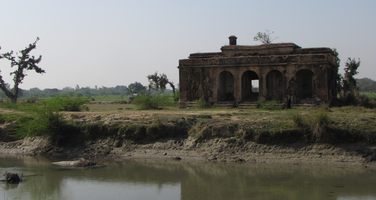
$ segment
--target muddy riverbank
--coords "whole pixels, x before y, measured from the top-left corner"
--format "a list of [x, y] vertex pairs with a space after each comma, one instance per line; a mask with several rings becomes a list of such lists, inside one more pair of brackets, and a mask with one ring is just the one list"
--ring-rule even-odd
[[258, 144], [253, 142], [235, 143], [227, 139], [213, 139], [200, 143], [196, 143], [191, 139], [170, 140], [162, 141], [146, 144], [137, 144], [128, 141], [122, 142], [112, 138], [101, 139], [83, 143], [82, 145], [65, 147], [53, 145], [48, 138], [42, 137], [28, 138], [22, 140], [4, 143], [0, 143], [0, 152], [4, 155], [15, 155], [44, 156], [54, 160], [84, 158], [97, 161], [117, 161], [133, 159], [167, 160], [186, 161], [232, 162], [243, 163], [289, 163], [294, 164], [323, 163], [345, 165], [356, 165], [371, 166], [375, 167], [375, 163], [371, 159], [373, 146], [366, 146], [363, 144], [344, 144], [340, 145], [320, 144], [301, 144], [277, 145]]
[[[94, 160], [156, 159], [161, 160], [190, 160], [218, 162], [261, 163], [333, 163], [351, 165], [374, 165], [376, 158], [376, 122], [373, 120], [376, 116], [373, 110], [364, 110], [360, 112], [353, 113], [346, 109], [328, 110], [323, 118], [321, 109], [306, 109], [283, 111], [247, 110], [242, 109], [199, 111], [130, 111], [97, 113], [93, 112], [62, 113], [62, 119], [53, 128], [57, 131], [53, 134], [46, 136], [25, 137], [19, 140], [0, 142], [0, 154], [17, 155], [41, 155], [54, 159], [71, 159], [84, 158]], [[2, 133], [6, 134], [6, 125], [12, 123], [4, 122], [2, 128]]]

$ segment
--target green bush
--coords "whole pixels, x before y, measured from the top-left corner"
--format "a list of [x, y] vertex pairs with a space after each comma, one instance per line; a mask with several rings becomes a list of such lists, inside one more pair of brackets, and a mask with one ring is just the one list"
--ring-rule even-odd
[[55, 137], [60, 134], [67, 134], [61, 130], [69, 128], [69, 123], [64, 120], [59, 113], [59, 111], [79, 111], [83, 109], [84, 104], [88, 102], [88, 98], [78, 97], [56, 97], [48, 99], [38, 102], [20, 102], [16, 104], [10, 103], [5, 103], [1, 105], [3, 107], [24, 112], [22, 113], [14, 114], [1, 117], [0, 120], [6, 121], [10, 124], [6, 128], [9, 135], [14, 135], [21, 138], [32, 136], [36, 136], [47, 135]]
[[161, 109], [168, 106], [174, 106], [177, 104], [176, 103], [171, 95], [161, 94], [147, 94], [143, 95], [139, 95], [135, 97], [134, 98], [132, 102], [134, 104], [140, 109]]
[[78, 111], [87, 110], [87, 107], [84, 105], [90, 101], [88, 98], [84, 97], [66, 97], [60, 96], [62, 97], [54, 97], [43, 101], [42, 104], [44, 104], [49, 110], [60, 111]]
[[373, 98], [365, 95], [360, 95], [358, 98], [358, 105], [368, 108], [376, 108], [376, 99]]
[[50, 126], [52, 122], [57, 120], [61, 120], [61, 116], [57, 113], [51, 112], [36, 112], [34, 113], [21, 114], [11, 115], [3, 115], [0, 119], [9, 124], [3, 129], [9, 136], [13, 136], [17, 138], [21, 138], [35, 136], [48, 135], [53, 133]]

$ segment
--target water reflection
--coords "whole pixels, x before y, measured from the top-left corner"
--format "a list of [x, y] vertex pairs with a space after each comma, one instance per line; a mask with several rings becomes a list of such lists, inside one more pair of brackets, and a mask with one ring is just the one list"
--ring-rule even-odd
[[[62, 192], [60, 193], [64, 196], [60, 196], [59, 200], [60, 199], [106, 199], [150, 199], [157, 200], [180, 199], [180, 185], [178, 184], [171, 185], [167, 184], [160, 185], [146, 184], [137, 184], [125, 182], [114, 182], [116, 183], [101, 181], [84, 181], [72, 179], [68, 179], [64, 180], [63, 184], [61, 188]], [[78, 187], [81, 190], [77, 190]]]
[[170, 200], [174, 199], [191, 200], [217, 199], [215, 200], [240, 199], [336, 199], [344, 200], [361, 199], [371, 200], [376, 199], [376, 191], [374, 187], [376, 180], [376, 175], [375, 171], [362, 168], [345, 168], [322, 166], [268, 165], [244, 165], [203, 163], [169, 162], [131, 161], [119, 163], [113, 163], [104, 168], [67, 170], [55, 168], [43, 159], [32, 159], [26, 158], [18, 159], [0, 158], [0, 173], [7, 171], [18, 171], [31, 176], [24, 182], [18, 185], [0, 184], [0, 199], [88, 199], [92, 200], [99, 199], [159, 199]]

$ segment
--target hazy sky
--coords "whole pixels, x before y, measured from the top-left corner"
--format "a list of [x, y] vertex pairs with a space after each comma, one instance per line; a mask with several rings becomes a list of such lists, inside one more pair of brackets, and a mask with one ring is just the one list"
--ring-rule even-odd
[[[238, 45], [257, 44], [252, 38], [258, 31], [273, 30], [278, 38], [275, 42], [294, 42], [303, 47], [323, 47], [338, 48], [343, 63], [347, 57], [361, 58], [360, 77], [369, 77], [376, 80], [376, 0], [230, 0], [136, 0], [132, 1], [122, 0], [0, 0], [0, 40], [1, 52], [21, 49], [34, 40], [38, 35], [41, 39], [34, 54], [44, 56], [41, 65], [47, 72], [43, 75], [29, 74], [21, 87], [60, 88], [67, 86], [73, 87], [77, 84], [83, 87], [127, 85], [135, 80], [147, 84], [146, 76], [156, 71], [164, 73], [177, 84], [178, 80], [178, 60], [188, 57], [190, 53], [219, 51], [220, 47], [228, 43], [227, 37], [232, 34], [238, 36]], [[9, 77], [8, 63], [2, 60], [0, 65], [3, 77]]]

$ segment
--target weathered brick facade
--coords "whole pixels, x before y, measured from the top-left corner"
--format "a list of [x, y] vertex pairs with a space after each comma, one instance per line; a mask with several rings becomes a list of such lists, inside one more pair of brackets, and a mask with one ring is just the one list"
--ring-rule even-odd
[[211, 103], [230, 102], [254, 102], [260, 100], [277, 100], [283, 102], [289, 99], [294, 103], [306, 103], [319, 102], [330, 103], [336, 94], [336, 84], [335, 79], [337, 72], [336, 59], [333, 51], [329, 48], [302, 48], [292, 43], [280, 43], [252, 46], [236, 45], [236, 36], [230, 36], [230, 44], [221, 48], [221, 52], [211, 53], [198, 53], [190, 54], [189, 59], [183, 59], [179, 61], [179, 68], [180, 100], [182, 104], [197, 100], [202, 98]]

